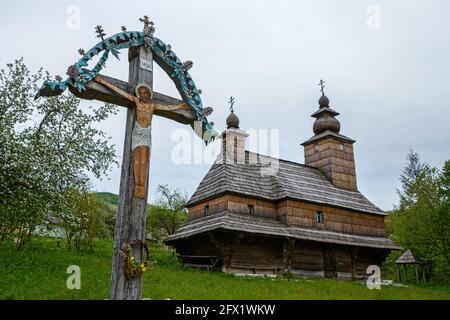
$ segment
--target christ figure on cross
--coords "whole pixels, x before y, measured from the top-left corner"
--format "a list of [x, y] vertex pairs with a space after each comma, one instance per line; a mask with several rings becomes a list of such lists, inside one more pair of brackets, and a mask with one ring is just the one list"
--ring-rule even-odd
[[151, 124], [154, 111], [157, 110], [171, 111], [179, 109], [191, 110], [190, 106], [186, 103], [182, 103], [173, 105], [164, 105], [152, 103], [153, 93], [150, 87], [143, 83], [137, 85], [135, 91], [135, 96], [126, 92], [106, 81], [101, 76], [96, 76], [94, 80], [121, 95], [135, 104], [136, 108], [136, 117], [133, 128], [132, 135], [133, 165], [135, 182], [134, 191], [134, 197], [144, 199], [146, 194], [145, 189], [148, 176], [148, 164], [150, 156], [151, 140]]

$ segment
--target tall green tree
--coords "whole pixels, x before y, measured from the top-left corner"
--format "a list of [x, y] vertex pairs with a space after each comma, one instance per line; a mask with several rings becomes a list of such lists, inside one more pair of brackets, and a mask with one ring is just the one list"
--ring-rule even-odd
[[155, 202], [151, 207], [149, 205], [147, 223], [147, 231], [159, 240], [174, 233], [187, 218], [187, 215], [184, 208], [188, 199], [187, 194], [179, 189], [174, 189], [166, 185], [159, 185], [156, 193], [157, 197]]
[[69, 249], [74, 248], [78, 250], [92, 250], [92, 245], [94, 240], [100, 238], [109, 238], [113, 236], [113, 232], [108, 223], [108, 219], [115, 215], [116, 210], [111, 210], [110, 204], [98, 198], [95, 194], [88, 191], [72, 190], [67, 190], [66, 195], [65, 208], [53, 216], [59, 221], [59, 225], [63, 227], [65, 232], [65, 238]]
[[13, 232], [18, 247], [23, 246], [37, 226], [45, 223], [51, 213], [58, 212], [65, 207], [67, 200], [65, 193], [69, 190], [85, 190], [88, 186], [88, 175], [92, 174], [96, 177], [101, 177], [115, 161], [115, 151], [105, 133], [95, 128], [96, 124], [107, 118], [109, 114], [115, 112], [115, 107], [107, 104], [94, 109], [82, 109], [79, 100], [70, 94], [35, 100], [34, 97], [39, 87], [49, 76], [41, 70], [33, 75], [21, 58], [0, 71], [0, 235], [0, 242]]
[[421, 161], [417, 153], [411, 151], [408, 156], [408, 163], [400, 178], [402, 188], [398, 191], [400, 198], [399, 204], [387, 219], [387, 226], [393, 240], [406, 248], [411, 250], [415, 256], [430, 266], [434, 266], [439, 269], [443, 267], [446, 274], [450, 271], [450, 207], [449, 203], [450, 177], [450, 161], [446, 162], [441, 171]]

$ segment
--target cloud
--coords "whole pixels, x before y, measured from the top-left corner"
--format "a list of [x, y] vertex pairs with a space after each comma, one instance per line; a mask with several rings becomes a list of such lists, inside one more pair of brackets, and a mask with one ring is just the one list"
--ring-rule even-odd
[[[203, 91], [204, 104], [215, 108], [212, 120], [223, 130], [228, 110], [227, 100], [230, 95], [236, 96], [235, 109], [241, 120], [241, 128], [280, 129], [280, 157], [288, 160], [303, 161], [303, 150], [298, 145], [312, 135], [310, 115], [316, 110], [319, 96], [318, 79], [326, 79], [326, 92], [334, 109], [341, 113], [342, 133], [358, 141], [355, 146], [359, 189], [371, 200], [385, 210], [398, 200], [395, 191], [408, 149], [413, 148], [422, 154], [424, 160], [439, 168], [448, 157], [450, 148], [448, 125], [450, 114], [446, 97], [450, 89], [450, 48], [448, 40], [450, 36], [449, 3], [441, 1], [377, 1], [381, 15], [380, 30], [367, 29], [367, 8], [374, 3], [367, 1], [353, 3], [330, 1], [175, 1], [146, 1], [94, 1], [60, 1], [44, 5], [33, 1], [5, 3], [0, 14], [0, 35], [4, 44], [0, 61], [2, 65], [22, 55], [33, 70], [41, 66], [53, 74], [64, 74], [67, 67], [78, 58], [77, 49], [88, 49], [95, 44], [94, 25], [101, 24], [109, 35], [120, 31], [120, 26], [126, 25], [130, 31], [143, 28], [137, 18], [148, 13], [157, 26], [155, 35], [171, 45], [182, 60], [194, 60], [194, 67], [190, 73]], [[156, 117], [153, 123], [154, 145], [152, 153], [150, 186], [152, 194], [159, 182], [179, 186], [192, 193], [208, 169], [208, 165], [176, 165], [170, 162], [171, 149], [176, 143], [170, 140], [171, 132], [182, 125]], [[118, 147], [118, 157], [122, 155], [125, 112], [121, 111], [100, 126]], [[177, 92], [170, 80], [160, 70], [155, 75], [155, 90], [175, 96]], [[117, 78], [128, 79], [126, 58], [121, 63], [110, 59], [105, 72]], [[81, 21], [79, 30], [68, 30], [66, 9], [70, 5], [79, 5]], [[109, 181], [95, 181], [96, 189], [118, 192], [120, 169], [115, 167]]]

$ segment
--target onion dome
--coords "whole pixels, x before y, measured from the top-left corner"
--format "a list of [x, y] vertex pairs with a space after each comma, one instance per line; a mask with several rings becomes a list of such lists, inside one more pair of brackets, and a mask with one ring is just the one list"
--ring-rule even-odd
[[329, 107], [329, 99], [324, 95], [322, 95], [319, 100], [319, 110], [315, 112], [312, 116], [316, 119], [313, 125], [313, 132], [317, 135], [326, 131], [330, 131], [332, 132], [339, 133], [340, 129], [340, 123], [335, 117], [340, 114]]
[[327, 96], [323, 95], [322, 95], [319, 100], [319, 106], [322, 107], [329, 107], [329, 100]]
[[227, 128], [228, 129], [232, 128], [239, 129], [239, 118], [235, 114], [233, 110], [229, 115], [226, 120]]
[[330, 116], [325, 115], [315, 121], [313, 126], [313, 130], [315, 134], [319, 134], [326, 131], [331, 131], [337, 133], [339, 133], [340, 129], [340, 124], [338, 120]]
[[229, 102], [228, 102], [230, 105], [230, 114], [227, 118], [226, 120], [227, 128], [228, 129], [232, 128], [239, 129], [239, 119], [234, 113], [234, 108], [235, 98], [231, 96]]

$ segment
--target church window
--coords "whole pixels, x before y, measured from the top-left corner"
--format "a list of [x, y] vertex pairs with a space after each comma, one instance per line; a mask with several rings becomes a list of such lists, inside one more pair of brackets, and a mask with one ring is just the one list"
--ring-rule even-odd
[[316, 214], [316, 222], [321, 224], [325, 223], [324, 222], [323, 212], [321, 211], [317, 211]]

